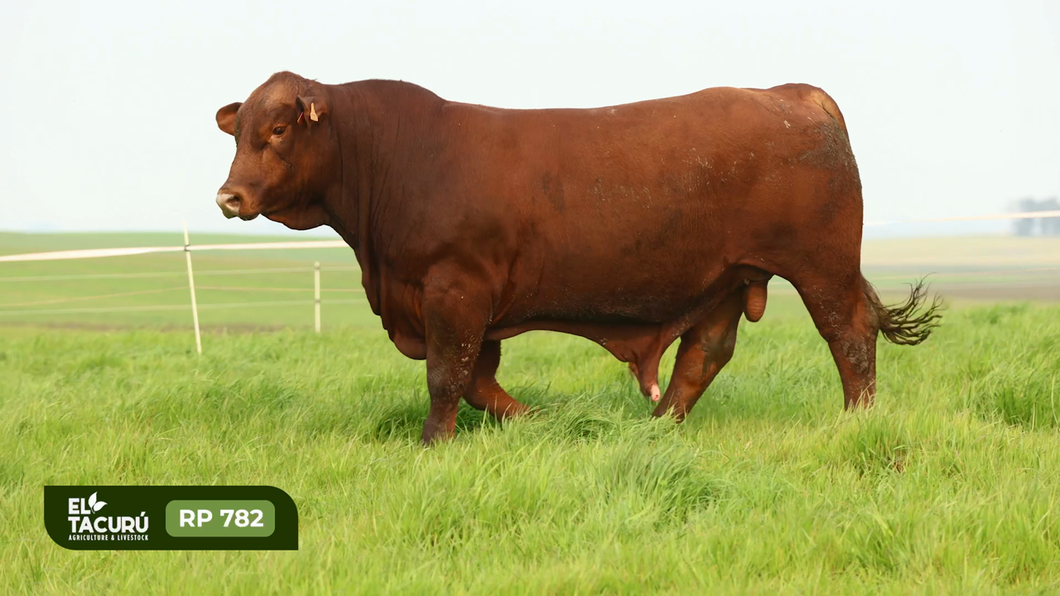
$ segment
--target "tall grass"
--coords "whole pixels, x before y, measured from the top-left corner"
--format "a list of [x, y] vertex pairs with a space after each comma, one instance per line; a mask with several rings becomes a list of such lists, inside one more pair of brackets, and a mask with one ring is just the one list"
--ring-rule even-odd
[[[654, 419], [624, 367], [590, 342], [549, 333], [531, 334], [506, 342], [499, 380], [538, 414], [501, 426], [466, 406], [459, 414], [457, 440], [426, 451], [417, 442], [427, 406], [423, 364], [403, 359], [379, 331], [349, 326], [319, 336], [302, 331], [210, 336], [203, 358], [192, 353], [185, 333], [142, 330], [86, 331], [6, 327], [0, 335], [0, 592], [453, 593], [784, 592], [886, 592], [1053, 591], [1060, 588], [1060, 524], [1055, 511], [1060, 492], [1060, 377], [1060, 307], [1001, 305], [951, 310], [934, 338], [915, 349], [880, 344], [878, 406], [871, 411], [845, 415], [835, 366], [805, 314], [769, 313], [762, 323], [741, 326], [736, 355], [682, 426]], [[44, 484], [202, 484], [273, 484], [293, 495], [301, 514], [299, 552], [73, 552], [56, 547], [45, 534], [41, 511]]]

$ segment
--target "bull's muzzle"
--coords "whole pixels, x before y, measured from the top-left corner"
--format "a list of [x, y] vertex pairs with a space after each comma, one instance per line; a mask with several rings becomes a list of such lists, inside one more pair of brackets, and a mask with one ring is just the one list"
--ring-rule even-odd
[[217, 194], [216, 201], [222, 212], [226, 218], [230, 219], [238, 216], [241, 207], [242, 201], [240, 197], [236, 195], [222, 191]]

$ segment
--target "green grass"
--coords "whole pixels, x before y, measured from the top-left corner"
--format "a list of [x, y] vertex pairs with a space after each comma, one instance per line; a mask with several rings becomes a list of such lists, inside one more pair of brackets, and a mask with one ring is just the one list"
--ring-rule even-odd
[[[456, 440], [426, 451], [418, 443], [428, 404], [423, 363], [401, 358], [364, 302], [353, 254], [341, 250], [194, 252], [204, 334], [202, 357], [195, 355], [182, 253], [0, 266], [0, 593], [381, 593], [763, 593], [1060, 592], [1060, 527], [1055, 510], [1060, 489], [1060, 304], [952, 299], [941, 329], [923, 346], [902, 348], [880, 343], [878, 407], [845, 415], [836, 367], [792, 289], [774, 282], [763, 322], [741, 325], [736, 355], [682, 426], [656, 420], [623, 366], [590, 341], [537, 332], [506, 341], [499, 379], [518, 399], [539, 409], [535, 416], [501, 425], [462, 405]], [[47, 484], [272, 484], [291, 493], [301, 512], [299, 552], [73, 552], [51, 543], [42, 526], [42, 487]], [[866, 271], [892, 301], [907, 279], [938, 270], [943, 294], [960, 283], [1057, 283], [1052, 244], [1005, 239], [957, 239], [866, 243]], [[0, 254], [99, 247], [181, 244], [178, 234], [0, 234]], [[312, 334], [312, 262], [323, 262], [324, 334]], [[193, 243], [256, 242], [267, 238], [192, 234]], [[661, 367], [668, 374], [674, 358], [672, 348]], [[1020, 265], [1041, 270], [1012, 275]]]
[[[239, 593], [481, 593], [782, 592], [861, 593], [1048, 591], [1060, 590], [1060, 524], [1055, 511], [1060, 492], [1060, 355], [1060, 306], [1023, 304], [954, 308], [931, 341], [913, 349], [880, 344], [878, 406], [868, 413], [844, 414], [836, 369], [805, 313], [782, 303], [758, 324], [742, 324], [736, 356], [682, 426], [648, 419], [650, 410], [621, 364], [588, 341], [542, 332], [507, 341], [499, 379], [518, 398], [542, 410], [535, 416], [500, 426], [465, 406], [460, 412], [457, 439], [432, 450], [422, 449], [417, 440], [427, 409], [423, 364], [402, 358], [376, 326], [343, 326], [318, 335], [303, 330], [207, 336], [203, 357], [194, 355], [187, 330], [68, 330], [21, 327], [0, 328], [0, 562], [0, 593], [234, 592]], [[299, 552], [73, 552], [54, 545], [44, 532], [41, 509], [44, 484], [272, 484], [291, 493], [301, 513]]]

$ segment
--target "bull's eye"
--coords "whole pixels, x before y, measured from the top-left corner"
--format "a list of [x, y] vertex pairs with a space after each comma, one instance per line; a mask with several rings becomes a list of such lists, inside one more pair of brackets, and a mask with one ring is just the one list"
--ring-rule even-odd
[[272, 134], [276, 136], [280, 136], [284, 134], [286, 127], [284, 126], [277, 126], [272, 130]]

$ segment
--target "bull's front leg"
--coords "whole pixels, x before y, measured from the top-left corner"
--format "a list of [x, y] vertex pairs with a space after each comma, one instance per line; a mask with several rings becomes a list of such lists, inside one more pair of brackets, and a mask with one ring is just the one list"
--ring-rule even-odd
[[459, 401], [469, 386], [474, 368], [479, 356], [488, 316], [488, 305], [462, 289], [448, 287], [438, 290], [425, 290], [422, 309], [425, 326], [427, 349], [426, 365], [427, 381], [430, 398], [430, 410], [423, 429], [422, 442], [427, 445], [453, 436]]

